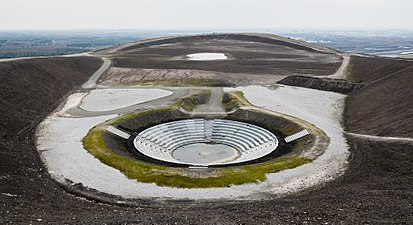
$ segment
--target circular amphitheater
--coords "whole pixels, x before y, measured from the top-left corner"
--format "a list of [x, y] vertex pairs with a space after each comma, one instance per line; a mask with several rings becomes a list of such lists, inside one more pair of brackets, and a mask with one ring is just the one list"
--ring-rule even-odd
[[277, 137], [266, 129], [250, 124], [236, 121], [219, 119], [210, 120], [200, 119], [192, 119], [188, 120], [181, 120], [160, 124], [149, 128], [139, 133], [134, 139], [134, 145], [137, 151], [148, 157], [165, 162], [183, 165], [194, 166], [212, 166], [236, 164], [251, 161], [265, 156], [276, 150], [278, 146], [278, 142]]

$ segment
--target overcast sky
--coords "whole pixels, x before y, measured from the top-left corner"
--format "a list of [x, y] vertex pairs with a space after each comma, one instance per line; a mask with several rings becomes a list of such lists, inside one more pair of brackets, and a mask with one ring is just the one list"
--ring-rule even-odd
[[402, 29], [413, 30], [413, 0], [407, 0], [115, 0], [0, 0], [0, 29], [138, 29], [270, 29], [274, 28], [341, 29]]

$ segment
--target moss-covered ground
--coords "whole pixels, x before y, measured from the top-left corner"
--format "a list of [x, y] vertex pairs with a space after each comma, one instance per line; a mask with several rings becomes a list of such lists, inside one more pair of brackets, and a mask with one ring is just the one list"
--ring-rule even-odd
[[241, 91], [232, 91], [234, 92], [225, 93], [222, 99], [222, 103], [224, 110], [228, 112], [237, 109], [238, 107], [245, 106], [250, 106], [251, 104], [245, 97], [243, 92]]

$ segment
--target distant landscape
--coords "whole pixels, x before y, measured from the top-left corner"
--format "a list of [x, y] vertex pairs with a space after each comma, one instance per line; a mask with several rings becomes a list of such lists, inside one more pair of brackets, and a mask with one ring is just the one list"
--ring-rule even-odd
[[392, 57], [404, 57], [413, 55], [413, 31], [290, 31], [288, 32], [279, 32], [280, 35], [328, 47], [345, 52], [352, 52], [372, 55]]
[[158, 31], [153, 31], [149, 32], [145, 31], [0, 31], [0, 58], [32, 57], [35, 56], [48, 56], [63, 55], [87, 52], [111, 46], [148, 38], [172, 34], [172, 32]]
[[[121, 31], [0, 31], [0, 58], [7, 58], [62, 55], [86, 52], [111, 46], [144, 39], [163, 36], [194, 34], [197, 33], [212, 33], [215, 31], [182, 31], [176, 30], [168, 31], [164, 30], [140, 31], [129, 31], [123, 30]], [[267, 32], [309, 42], [347, 52], [354, 52], [373, 55], [392, 57], [412, 57], [413, 53], [413, 32], [405, 31], [334, 31], [288, 30], [271, 30]]]

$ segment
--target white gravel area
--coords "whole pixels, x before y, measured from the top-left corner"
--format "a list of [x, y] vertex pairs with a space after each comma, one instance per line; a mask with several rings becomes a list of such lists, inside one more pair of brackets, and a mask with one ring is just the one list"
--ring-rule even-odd
[[187, 55], [187, 59], [189, 60], [198, 61], [203, 61], [220, 60], [226, 60], [228, 57], [223, 53], [194, 53], [196, 54], [191, 54]]
[[[255, 105], [301, 118], [314, 124], [326, 132], [331, 139], [331, 143], [326, 152], [312, 163], [288, 170], [268, 175], [266, 181], [258, 184], [248, 184], [223, 188], [212, 188], [186, 189], [182, 188], [160, 187], [154, 184], [142, 183], [129, 179], [117, 170], [101, 163], [83, 148], [81, 140], [91, 128], [100, 123], [115, 116], [108, 116], [84, 118], [66, 118], [58, 116], [64, 112], [56, 113], [47, 118], [39, 127], [37, 134], [38, 138], [37, 144], [39, 152], [49, 171], [56, 180], [61, 181], [65, 178], [102, 192], [122, 196], [128, 198], [192, 199], [254, 199], [267, 198], [267, 194], [273, 194], [280, 195], [297, 191], [303, 188], [318, 184], [334, 178], [343, 171], [347, 162], [348, 148], [337, 117], [342, 113], [339, 104], [344, 100], [344, 95], [328, 92], [292, 87], [281, 87], [275, 90], [271, 90], [258, 86], [250, 86], [236, 89], [243, 91], [247, 99]], [[75, 95], [74, 99], [79, 99]], [[95, 96], [95, 100], [100, 100]]]
[[88, 95], [83, 98], [79, 108], [89, 111], [106, 111], [118, 109], [152, 100], [171, 95], [173, 92], [161, 89], [97, 89], [91, 91]]

